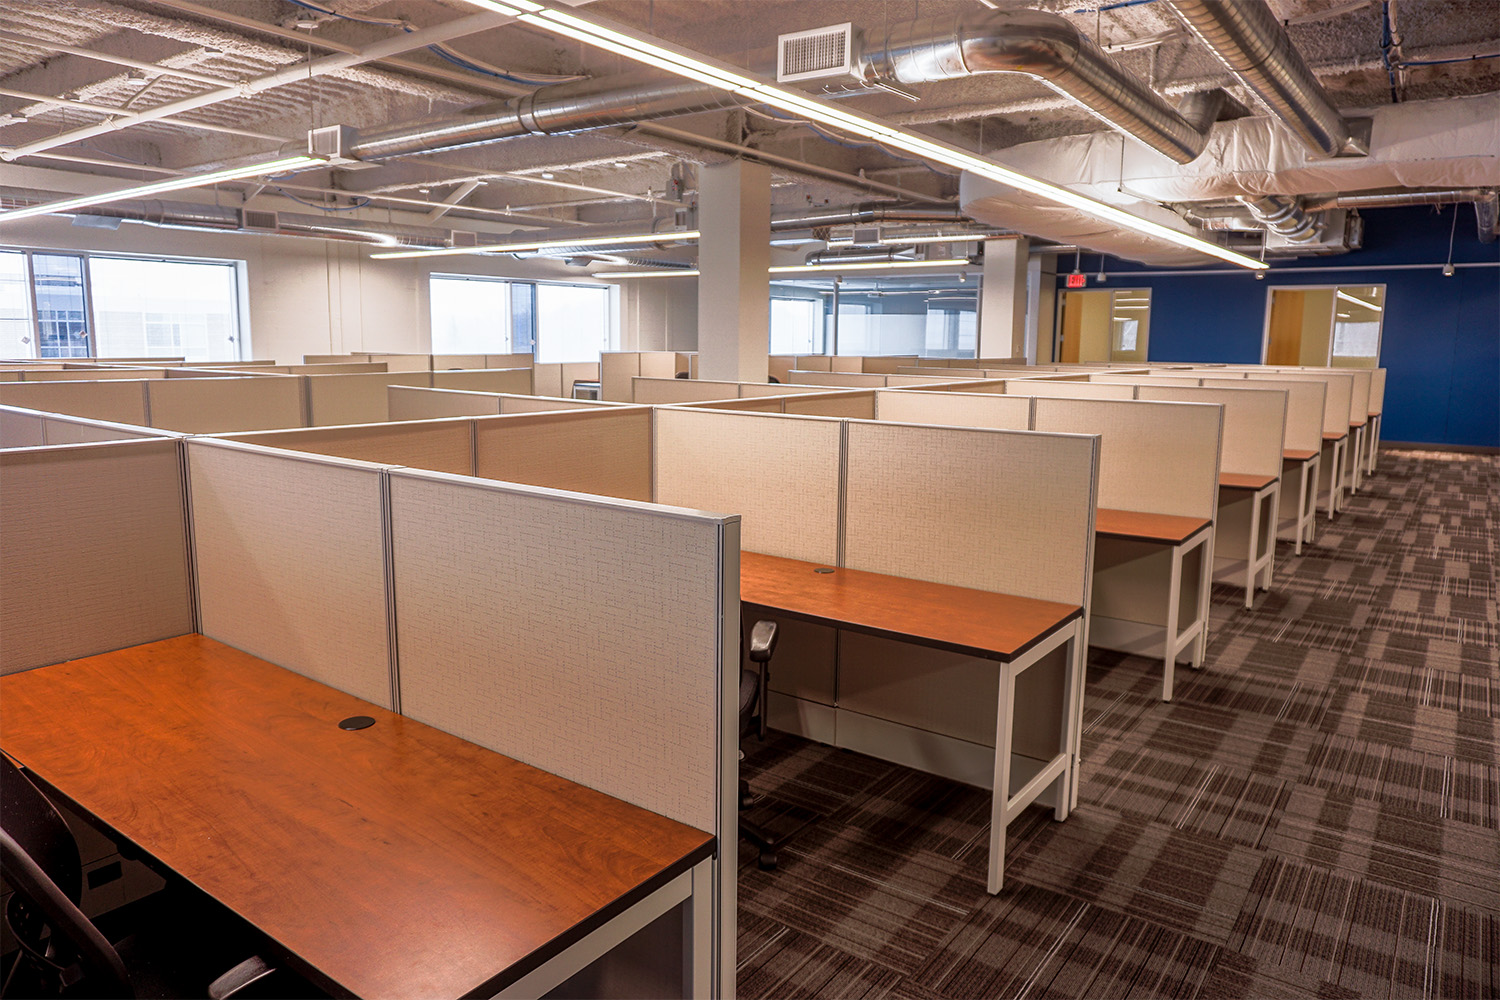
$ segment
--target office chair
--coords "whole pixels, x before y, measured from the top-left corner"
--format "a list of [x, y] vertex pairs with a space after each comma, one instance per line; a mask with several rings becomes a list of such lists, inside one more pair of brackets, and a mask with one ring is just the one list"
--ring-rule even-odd
[[[768, 620], [760, 620], [751, 629], [748, 653], [749, 659], [756, 667], [742, 669], [740, 684], [740, 733], [742, 739], [753, 730], [758, 739], [764, 740], [767, 732], [767, 717], [769, 671], [768, 666], [777, 642], [777, 624]], [[809, 816], [782, 833], [775, 833], [741, 815], [739, 822], [740, 833], [758, 848], [758, 866], [763, 870], [774, 870], [778, 864], [777, 851], [814, 820]], [[738, 785], [741, 813], [758, 803], [759, 798], [751, 793], [747, 780], [741, 775]]]
[[[0, 996], [123, 997], [203, 994], [215, 1000], [245, 995], [252, 985], [260, 996], [273, 984], [285, 988], [294, 996], [316, 996], [320, 991], [304, 981], [271, 983], [266, 979], [277, 970], [257, 956], [244, 961], [205, 987], [206, 976], [195, 984], [177, 983], [171, 974], [192, 965], [186, 955], [198, 951], [198, 942], [179, 940], [174, 948], [152, 955], [141, 938], [129, 937], [113, 943], [79, 908], [83, 879], [82, 863], [76, 842], [62, 815], [9, 758], [0, 753], [0, 867], [13, 892], [4, 917], [20, 948], [0, 988]], [[185, 915], [182, 926], [193, 927], [202, 914]]]

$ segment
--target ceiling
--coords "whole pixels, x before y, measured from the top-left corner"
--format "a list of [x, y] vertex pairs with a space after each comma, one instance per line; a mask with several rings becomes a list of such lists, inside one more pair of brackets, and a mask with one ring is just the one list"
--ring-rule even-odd
[[[13, 163], [125, 179], [151, 179], [303, 147], [307, 129], [338, 124], [370, 133], [533, 92], [556, 81], [637, 72], [624, 58], [513, 23], [453, 38], [442, 52], [422, 47], [310, 77], [297, 75], [309, 60], [356, 51], [477, 13], [461, 0], [319, 0], [307, 7], [282, 0], [8, 0], [0, 27], [0, 151], [40, 143], [48, 147]], [[725, 159], [746, 146], [773, 159], [773, 208], [778, 214], [869, 201], [954, 205], [960, 185], [953, 174], [754, 112], [736, 108], [560, 136], [536, 136], [303, 174], [270, 185], [230, 185], [248, 197], [297, 199], [321, 209], [367, 206], [385, 217], [488, 232], [670, 219], [696, 196], [696, 165]], [[679, 45], [764, 70], [778, 33], [848, 21], [873, 30], [895, 21], [1031, 8], [1061, 14], [1102, 45], [1117, 64], [1171, 100], [1222, 85], [1232, 97], [1229, 116], [1265, 113], [1164, 4], [986, 0], [597, 0], [587, 10]], [[1492, 0], [1270, 0], [1296, 47], [1340, 108], [1363, 108], [1500, 91], [1500, 58], [1472, 58], [1500, 53], [1500, 4]], [[1007, 72], [911, 86], [908, 97], [873, 91], [843, 98], [853, 108], [986, 152], [1107, 129], [1096, 117], [1033, 78]], [[290, 69], [286, 82], [153, 120], [134, 122], [129, 117]], [[112, 119], [126, 128], [89, 129]]]

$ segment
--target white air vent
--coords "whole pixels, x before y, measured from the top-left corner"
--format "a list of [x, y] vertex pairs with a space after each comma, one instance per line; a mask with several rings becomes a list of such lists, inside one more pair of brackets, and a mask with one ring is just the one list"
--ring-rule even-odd
[[241, 213], [241, 229], [249, 231], [276, 232], [279, 228], [278, 214], [274, 211], [243, 209]]
[[357, 138], [357, 132], [353, 127], [342, 125], [336, 125], [308, 130], [308, 155], [324, 157], [333, 160], [346, 159]]
[[450, 246], [455, 247], [473, 247], [478, 245], [477, 233], [472, 231], [450, 230]]
[[778, 36], [778, 66], [777, 81], [784, 82], [845, 76], [850, 75], [852, 59], [852, 22], [838, 25], [786, 34]]

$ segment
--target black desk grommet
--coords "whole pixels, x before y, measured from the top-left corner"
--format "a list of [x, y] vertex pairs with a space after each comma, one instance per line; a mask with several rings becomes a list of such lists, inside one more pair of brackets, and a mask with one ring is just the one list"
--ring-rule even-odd
[[818, 574], [831, 574], [835, 572], [834, 568], [826, 567], [819, 567], [814, 569], [814, 572]]
[[338, 723], [338, 727], [342, 730], [349, 731], [356, 731], [371, 727], [375, 724], [375, 719], [370, 716], [352, 716], [344, 719]]

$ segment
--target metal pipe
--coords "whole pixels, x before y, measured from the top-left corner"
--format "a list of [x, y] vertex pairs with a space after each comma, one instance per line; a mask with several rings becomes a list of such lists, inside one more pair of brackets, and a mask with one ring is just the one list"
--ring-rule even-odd
[[1317, 218], [1306, 213], [1297, 199], [1271, 195], [1261, 197], [1241, 196], [1237, 198], [1264, 227], [1293, 243], [1308, 243], [1316, 241], [1321, 234], [1322, 226]]
[[368, 46], [353, 53], [329, 55], [281, 69], [257, 78], [132, 113], [107, 122], [75, 129], [0, 151], [0, 159], [11, 161], [19, 157], [91, 138], [137, 124], [157, 120], [251, 95], [285, 85], [304, 82], [312, 78], [371, 62], [390, 55], [465, 36], [512, 22], [513, 17], [485, 12], [459, 18], [434, 27], [396, 36]]
[[1337, 156], [1353, 145], [1350, 127], [1294, 46], [1269, 4], [1256, 0], [1249, 2], [1225, 2], [1221, 0], [1166, 0], [1179, 17], [1246, 87], [1252, 90], [1310, 151], [1322, 156]]
[[805, 257], [805, 264], [850, 263], [903, 263], [912, 261], [911, 256], [902, 256], [902, 251], [898, 248], [893, 247], [881, 250], [862, 249], [848, 250], [831, 249], [812, 252]]
[[1482, 188], [1458, 188], [1454, 189], [1403, 189], [1341, 193], [1319, 198], [1304, 199], [1303, 207], [1310, 212], [1336, 208], [1351, 209], [1364, 209], [1429, 205], [1441, 205], [1475, 201], [1494, 197], [1496, 192]]
[[1474, 202], [1478, 232], [1479, 243], [1490, 243], [1495, 241], [1500, 232], [1500, 195], [1491, 190], [1486, 198], [1478, 199]]
[[957, 207], [939, 208], [916, 205], [888, 205], [876, 203], [866, 203], [845, 208], [819, 211], [806, 214], [782, 216], [771, 220], [770, 226], [772, 233], [819, 227], [893, 222], [908, 223], [944, 223], [967, 222], [968, 220]]
[[[65, 98], [42, 95], [0, 87], [0, 95], [51, 107], [69, 108], [112, 117], [120, 113], [120, 108]], [[284, 137], [263, 132], [199, 122], [178, 117], [160, 119], [163, 124], [282, 143], [290, 141]]]

